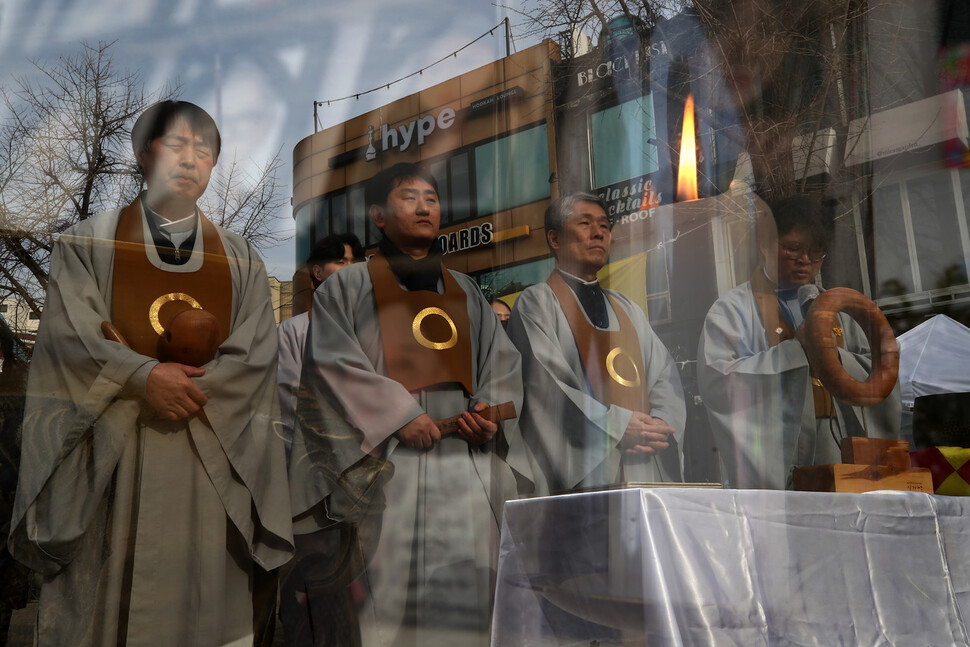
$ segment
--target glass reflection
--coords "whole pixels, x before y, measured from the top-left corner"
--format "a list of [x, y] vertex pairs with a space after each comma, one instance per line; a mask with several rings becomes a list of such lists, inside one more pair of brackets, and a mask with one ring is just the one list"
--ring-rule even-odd
[[[198, 644], [326, 644], [471, 644], [493, 642], [503, 504], [546, 493], [663, 481], [784, 490], [795, 486], [794, 469], [843, 464], [842, 437], [926, 439], [932, 424], [961, 428], [962, 405], [931, 405], [943, 417], [930, 424], [916, 399], [969, 390], [954, 362], [962, 337], [927, 340], [917, 357], [935, 358], [930, 381], [905, 372], [882, 402], [853, 405], [819, 364], [819, 354], [858, 381], [883, 368], [877, 309], [896, 335], [970, 323], [967, 88], [970, 84], [970, 9], [952, 1], [804, 2], [517, 2], [500, 7], [471, 2], [374, 4], [213, 0], [137, 4], [37, 1], [0, 3], [0, 57], [5, 103], [0, 115], [0, 312], [3, 317], [1, 516], [14, 519], [13, 552], [38, 553], [32, 588], [17, 565], [1, 573], [0, 633], [9, 607], [40, 604], [40, 644], [159, 644], [183, 622], [141, 613], [145, 563], [164, 564], [154, 596], [214, 630]], [[168, 145], [144, 161], [128, 150], [129, 131], [144, 107], [172, 95], [204, 105], [228, 144], [198, 205], [213, 222], [242, 236], [231, 296], [215, 358], [187, 379], [203, 391], [212, 425], [159, 423], [146, 398], [145, 362], [133, 372], [97, 328], [65, 333], [92, 308], [109, 321], [116, 283], [143, 297], [152, 283], [99, 259], [72, 267], [58, 249], [113, 250], [116, 231], [93, 231], [78, 248], [74, 236], [99, 222], [97, 215], [138, 201], [141, 162], [154, 186], [205, 185], [195, 162], [165, 162]], [[305, 263], [319, 242], [346, 232], [357, 236], [368, 258], [405, 257], [386, 287], [428, 294], [420, 308], [391, 290], [400, 321], [382, 320], [367, 264], [324, 286]], [[372, 199], [366, 188], [378, 173], [401, 162], [417, 164], [437, 188], [437, 207]], [[549, 619], [536, 644], [583, 637], [618, 644], [640, 634], [596, 627], [545, 597], [522, 604]], [[569, 550], [534, 547], [511, 599], [522, 600], [569, 573]], [[822, 590], [787, 544], [810, 542], [814, 531], [780, 529], [770, 559], [793, 579], [788, 594]], [[806, 331], [835, 287], [858, 291], [869, 314], [856, 322], [843, 313], [813, 342]], [[84, 53], [103, 55], [101, 95], [67, 84], [60, 103], [44, 93]], [[546, 221], [547, 208], [577, 193], [610, 223], [606, 232], [573, 231], [574, 203], [559, 226]], [[156, 260], [166, 266], [197, 249], [193, 230], [146, 221], [146, 236], [176, 239]], [[164, 583], [195, 563], [225, 564], [225, 573], [184, 576], [199, 598], [174, 595]], [[282, 417], [264, 393], [272, 372], [272, 314], [279, 326]], [[619, 546], [607, 521], [597, 516], [606, 553], [589, 558], [607, 572], [637, 542]], [[467, 358], [443, 363], [398, 351], [405, 341], [442, 353], [454, 337]], [[271, 568], [288, 552], [293, 515], [296, 557], [287, 568], [274, 621]], [[699, 645], [743, 614], [697, 615]], [[484, 423], [472, 415], [479, 404], [515, 403], [515, 418]], [[149, 528], [167, 538], [168, 561], [144, 558]], [[435, 438], [429, 427], [465, 412], [475, 424]], [[238, 408], [260, 421], [222, 433], [218, 418]], [[559, 516], [546, 511], [533, 540], [555, 543]], [[688, 173], [698, 185], [697, 200], [678, 201], [676, 178]], [[174, 304], [199, 303], [194, 286], [165, 289]], [[138, 424], [111, 425], [117, 409], [134, 410]], [[26, 423], [19, 422], [27, 365], [31, 383]], [[803, 219], [791, 196], [816, 204], [820, 213]], [[900, 366], [915, 366], [913, 346], [900, 342]], [[298, 369], [285, 372], [283, 348], [295, 326], [289, 359]], [[175, 466], [156, 470], [159, 441]], [[263, 319], [245, 329], [257, 293]], [[462, 318], [449, 276], [466, 295]], [[636, 400], [616, 396], [636, 384], [645, 388]], [[283, 445], [290, 448], [287, 478], [279, 467]], [[565, 264], [564, 290], [549, 287]], [[99, 123], [94, 105], [116, 110]], [[255, 445], [265, 457], [241, 460]], [[241, 376], [221, 377], [231, 363]]]

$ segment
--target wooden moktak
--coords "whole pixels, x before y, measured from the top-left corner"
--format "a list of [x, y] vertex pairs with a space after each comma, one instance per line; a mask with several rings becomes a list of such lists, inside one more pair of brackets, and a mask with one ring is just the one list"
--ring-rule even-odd
[[[216, 317], [205, 310], [191, 308], [182, 311], [171, 318], [163, 334], [159, 336], [158, 349], [158, 359], [163, 362], [175, 362], [196, 367], [200, 367], [214, 359], [219, 345], [219, 326]], [[126, 339], [112, 323], [105, 321], [101, 323], [101, 331], [105, 338], [130, 347]]]
[[200, 367], [214, 359], [220, 343], [218, 319], [212, 314], [202, 309], [189, 308], [176, 314], [169, 322], [159, 340], [159, 360], [165, 362], [176, 362], [196, 367]]

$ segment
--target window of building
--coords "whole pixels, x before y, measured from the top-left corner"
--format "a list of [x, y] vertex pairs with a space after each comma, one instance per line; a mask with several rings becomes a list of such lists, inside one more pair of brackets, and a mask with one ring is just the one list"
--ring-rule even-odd
[[346, 231], [355, 235], [362, 243], [367, 240], [368, 230], [370, 227], [370, 219], [366, 209], [364, 195], [364, 185], [359, 183], [348, 188], [347, 193], [347, 226]]
[[348, 199], [346, 190], [341, 190], [323, 198], [315, 205], [315, 241], [331, 233], [343, 233], [349, 230], [348, 213], [347, 203]]
[[329, 233], [342, 233], [346, 232], [348, 227], [347, 196], [346, 192], [336, 195], [331, 198], [330, 226]]
[[297, 210], [294, 217], [295, 223], [295, 263], [297, 267], [301, 267], [309, 256], [310, 251], [314, 242], [312, 220], [313, 208], [309, 203]]
[[428, 165], [428, 169], [432, 176], [437, 180], [439, 204], [441, 208], [440, 223], [442, 227], [446, 226], [452, 221], [452, 214], [450, 208], [448, 210], [450, 194], [448, 181], [449, 159], [440, 159]]
[[428, 168], [437, 181], [438, 185], [441, 208], [441, 226], [444, 227], [471, 219], [475, 213], [472, 202], [470, 179], [470, 156], [468, 150], [455, 153], [429, 163]]
[[315, 214], [313, 230], [314, 234], [314, 244], [322, 238], [330, 233], [330, 212], [331, 200], [330, 196], [326, 196], [316, 203], [314, 207]]
[[550, 197], [549, 177], [550, 173], [547, 126], [544, 124], [479, 146], [475, 148], [475, 183], [478, 217]]
[[652, 96], [647, 95], [592, 114], [589, 119], [592, 136], [592, 160], [593, 186], [601, 187], [654, 172], [659, 169], [657, 147], [650, 141], [655, 141], [655, 125]]
[[537, 261], [478, 273], [475, 277], [484, 294], [489, 298], [509, 295], [516, 296], [527, 287], [545, 281], [555, 266], [555, 261], [551, 257]]
[[970, 237], [968, 233], [966, 202], [970, 197], [970, 170], [951, 169], [905, 179], [878, 188], [874, 195], [875, 263], [877, 284], [876, 295], [884, 300], [920, 293], [934, 293], [966, 286], [968, 262], [970, 258]]
[[370, 219], [365, 206], [364, 193], [364, 183], [358, 183], [319, 198], [311, 207], [314, 213], [312, 230], [310, 234], [311, 246], [331, 233], [353, 233], [365, 245], [376, 243], [376, 231], [370, 224]]
[[470, 163], [470, 156], [468, 152], [460, 152], [449, 159], [448, 169], [449, 213], [450, 222], [458, 222], [469, 219], [473, 216], [474, 210], [471, 197], [472, 193]]

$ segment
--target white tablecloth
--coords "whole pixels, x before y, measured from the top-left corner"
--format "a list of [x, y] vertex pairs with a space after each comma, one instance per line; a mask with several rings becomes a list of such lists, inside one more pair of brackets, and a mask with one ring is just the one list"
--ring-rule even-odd
[[970, 616], [970, 499], [897, 492], [846, 494], [684, 489], [634, 489], [513, 501], [506, 504], [492, 631], [493, 646], [622, 644], [739, 646], [772, 645], [839, 645], [946, 646], [970, 644], [966, 621]]

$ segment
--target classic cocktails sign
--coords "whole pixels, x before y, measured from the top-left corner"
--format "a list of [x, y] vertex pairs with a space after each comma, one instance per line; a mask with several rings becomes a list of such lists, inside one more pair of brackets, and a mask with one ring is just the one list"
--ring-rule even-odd
[[646, 175], [597, 189], [593, 192], [607, 204], [607, 214], [613, 221], [615, 225], [637, 217], [640, 212], [645, 212], [659, 205], [664, 197], [656, 189], [650, 175]]

